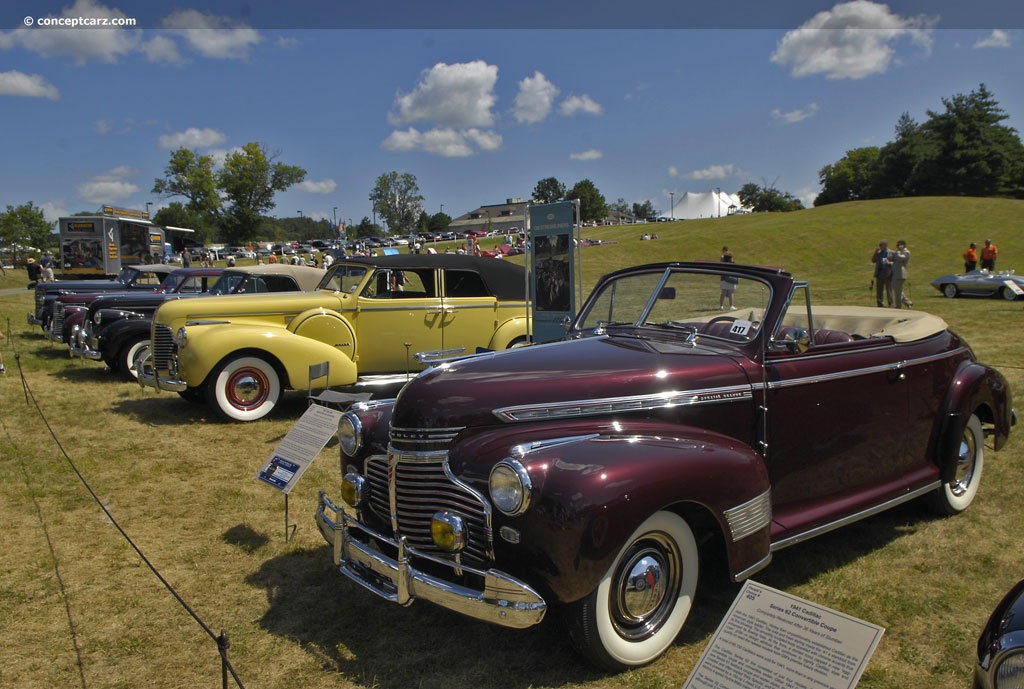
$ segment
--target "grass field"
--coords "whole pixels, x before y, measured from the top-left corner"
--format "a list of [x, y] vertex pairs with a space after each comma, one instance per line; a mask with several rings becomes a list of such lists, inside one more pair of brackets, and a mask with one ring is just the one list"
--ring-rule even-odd
[[[554, 616], [534, 630], [510, 631], [468, 620], [423, 602], [404, 609], [384, 602], [342, 579], [312, 521], [318, 488], [338, 495], [337, 448], [332, 442], [296, 487], [288, 504], [296, 535], [286, 542], [283, 496], [254, 479], [257, 471], [306, 406], [302, 394], [292, 393], [277, 417], [247, 425], [220, 424], [208, 409], [122, 382], [96, 363], [74, 360], [25, 323], [32, 292], [0, 295], [0, 324], [8, 337], [0, 346], [8, 371], [0, 380], [0, 517], [5, 525], [0, 565], [0, 642], [7, 651], [0, 669], [0, 686], [27, 689], [62, 687], [220, 687], [220, 665], [216, 644], [163, 587], [85, 488], [76, 469], [115, 521], [213, 632], [227, 631], [230, 658], [245, 687], [265, 689], [456, 687], [595, 689], [607, 687], [662, 688], [682, 686], [739, 587], [705, 579], [691, 621], [668, 655], [649, 667], [618, 675], [597, 673], [574, 654]], [[958, 689], [969, 685], [978, 631], [1003, 592], [1024, 574], [1021, 485], [1024, 431], [1018, 427], [1004, 451], [987, 453], [982, 490], [971, 509], [956, 518], [938, 519], [915, 503], [781, 552], [755, 580], [887, 628], [859, 686], [874, 689]], [[971, 344], [979, 359], [1002, 370], [1022, 399], [1024, 384], [1023, 301], [946, 299], [928, 285], [932, 277], [962, 270], [961, 254], [969, 242], [991, 237], [1000, 248], [999, 269], [1024, 268], [1024, 201], [941, 198], [844, 204], [792, 213], [584, 230], [583, 236], [615, 242], [583, 250], [585, 287], [609, 270], [647, 261], [716, 259], [727, 244], [740, 262], [781, 266], [811, 283], [815, 303], [872, 304], [870, 255], [879, 239], [906, 239], [912, 252], [910, 290], [916, 308], [939, 315]], [[24, 270], [0, 279], [0, 290], [25, 286]], [[640, 241], [643, 230], [658, 231], [659, 240]]]

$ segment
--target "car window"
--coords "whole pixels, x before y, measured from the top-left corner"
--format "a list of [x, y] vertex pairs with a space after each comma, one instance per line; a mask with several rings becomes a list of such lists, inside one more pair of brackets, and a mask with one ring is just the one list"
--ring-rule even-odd
[[431, 297], [435, 295], [433, 276], [434, 271], [430, 270], [415, 271], [409, 270], [377, 269], [362, 291], [361, 296], [378, 299], [417, 298]]
[[292, 276], [280, 275], [269, 275], [264, 278], [266, 291], [271, 292], [283, 292], [298, 291], [299, 287]]
[[450, 298], [467, 297], [486, 297], [491, 296], [482, 279], [478, 273], [471, 271], [449, 269], [444, 272], [445, 296]]
[[189, 294], [201, 293], [203, 291], [203, 287], [201, 283], [201, 279], [197, 276], [190, 276], [182, 282], [180, 286], [177, 290], [178, 293]]
[[577, 327], [581, 330], [602, 329], [611, 326], [634, 326], [688, 330], [703, 336], [738, 341], [751, 340], [757, 331], [770, 296], [769, 285], [745, 277], [708, 273], [670, 271], [667, 278], [663, 272], [652, 272], [625, 276], [604, 285]]
[[346, 264], [336, 264], [326, 276], [319, 286], [319, 289], [324, 289], [336, 292], [351, 293], [359, 286], [367, 272], [366, 266]]

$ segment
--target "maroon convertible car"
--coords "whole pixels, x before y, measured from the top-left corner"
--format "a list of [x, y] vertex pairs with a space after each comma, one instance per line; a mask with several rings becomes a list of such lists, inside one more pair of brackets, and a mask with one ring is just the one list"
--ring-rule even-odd
[[[812, 305], [809, 286], [780, 270], [719, 263], [665, 263], [625, 269], [601, 278], [563, 341], [443, 362], [408, 383], [396, 400], [358, 403], [338, 426], [343, 477], [338, 504], [322, 493], [316, 520], [344, 576], [400, 605], [423, 599], [480, 620], [520, 628], [537, 624], [554, 605], [564, 612], [573, 642], [595, 663], [614, 670], [651, 663], [670, 646], [688, 618], [703, 563], [719, 557], [733, 580], [744, 580], [768, 565], [775, 551], [919, 497], [944, 514], [960, 513], [972, 503], [981, 482], [986, 434], [996, 450], [1003, 447], [1016, 420], [1008, 384], [1000, 373], [977, 361], [970, 347], [937, 317], [916, 311]], [[735, 310], [719, 310], [723, 279], [734, 288]]]

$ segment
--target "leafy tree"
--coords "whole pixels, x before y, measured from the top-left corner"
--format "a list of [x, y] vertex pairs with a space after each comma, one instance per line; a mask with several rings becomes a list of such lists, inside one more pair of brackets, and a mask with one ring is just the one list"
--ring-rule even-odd
[[922, 133], [933, 145], [935, 154], [920, 163], [914, 172], [924, 193], [931, 195], [954, 195], [983, 196], [1002, 195], [1019, 191], [1022, 185], [1021, 173], [1024, 168], [1024, 148], [1015, 130], [1002, 124], [1008, 117], [982, 83], [978, 89], [966, 95], [958, 94], [949, 99], [943, 99], [945, 112], [928, 111], [929, 119], [922, 125]]
[[738, 195], [743, 205], [752, 209], [753, 212], [786, 212], [804, 209], [802, 202], [787, 192], [781, 192], [766, 183], [763, 187], [752, 183], [747, 183], [739, 190]]
[[633, 202], [632, 207], [632, 213], [635, 218], [639, 220], [654, 220], [660, 213], [655, 208], [650, 200], [646, 200], [642, 203]]
[[629, 214], [631, 211], [629, 204], [624, 200], [626, 199], [620, 197], [614, 203], [608, 204], [609, 211], [616, 211], [625, 214]]
[[538, 203], [554, 203], [567, 198], [566, 186], [553, 177], [549, 177], [538, 181], [533, 191], [532, 199]]
[[873, 177], [881, 151], [876, 147], [865, 147], [848, 151], [844, 157], [832, 165], [827, 165], [818, 172], [823, 189], [814, 202], [815, 206], [846, 201], [859, 200], [870, 198]]
[[428, 230], [437, 233], [447, 232], [452, 219], [449, 215], [442, 212], [431, 215], [428, 224]]
[[604, 198], [591, 180], [585, 179], [576, 183], [572, 189], [567, 192], [567, 199], [580, 199], [580, 209], [581, 221], [602, 221], [608, 216], [608, 207]]
[[302, 168], [275, 161], [276, 155], [268, 156], [261, 144], [250, 142], [237, 151], [228, 154], [222, 168], [217, 175], [217, 184], [227, 206], [222, 215], [223, 240], [230, 244], [242, 244], [256, 238], [262, 216], [275, 207], [274, 195], [305, 179], [306, 171]]
[[394, 234], [406, 232], [414, 228], [414, 224], [422, 211], [423, 196], [420, 195], [416, 177], [411, 174], [392, 171], [379, 176], [369, 197], [376, 212], [387, 225], [390, 233]]
[[871, 198], [889, 198], [920, 195], [917, 184], [921, 180], [915, 173], [922, 161], [934, 156], [934, 145], [925, 137], [921, 126], [906, 113], [903, 113], [897, 122], [895, 129], [895, 140], [883, 146], [880, 150], [871, 182]]
[[381, 225], [371, 222], [369, 217], [364, 216], [358, 224], [347, 227], [347, 239], [353, 239], [366, 236], [373, 237], [383, 236], [383, 231]]
[[213, 167], [213, 158], [208, 155], [201, 156], [185, 147], [172, 151], [168, 164], [164, 169], [164, 178], [155, 179], [152, 193], [162, 198], [181, 196], [187, 200], [187, 210], [203, 222], [191, 224], [214, 224], [220, 209], [220, 199], [217, 192], [217, 182]]
[[204, 245], [212, 239], [208, 220], [202, 217], [199, 212], [195, 211], [179, 201], [172, 201], [165, 207], [160, 209], [153, 217], [153, 222], [158, 225], [184, 228], [194, 230], [195, 234], [188, 237], [188, 239], [200, 245]]
[[16, 207], [11, 205], [6, 205], [6, 211], [0, 214], [0, 245], [10, 247], [12, 262], [18, 262], [19, 246], [30, 246], [39, 249], [47, 249], [53, 242], [53, 223], [46, 221], [43, 211], [31, 201]]

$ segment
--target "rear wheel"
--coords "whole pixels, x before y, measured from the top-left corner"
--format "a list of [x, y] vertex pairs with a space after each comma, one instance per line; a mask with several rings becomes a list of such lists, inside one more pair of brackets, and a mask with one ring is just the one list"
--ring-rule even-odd
[[954, 515], [964, 511], [969, 507], [976, 495], [980, 484], [984, 462], [984, 435], [981, 423], [976, 415], [971, 415], [962, 430], [961, 437], [956, 453], [956, 468], [952, 479], [938, 488], [934, 495], [934, 503], [938, 512], [945, 515]]
[[951, 283], [946, 283], [948, 284], [943, 285], [942, 290], [944, 295], [949, 298], [953, 298], [957, 296], [959, 291], [956, 285]]
[[682, 629], [691, 609], [698, 579], [699, 559], [695, 538], [687, 522], [677, 514], [663, 511], [653, 514], [631, 535], [594, 591], [566, 611], [572, 639], [581, 652], [597, 664], [611, 670], [620, 670], [650, 663], [666, 651]]
[[273, 365], [262, 358], [254, 356], [240, 356], [228, 360], [220, 365], [211, 373], [206, 385], [207, 400], [224, 419], [244, 422], [257, 420], [269, 414], [277, 404], [281, 396], [282, 388], [279, 375]]

